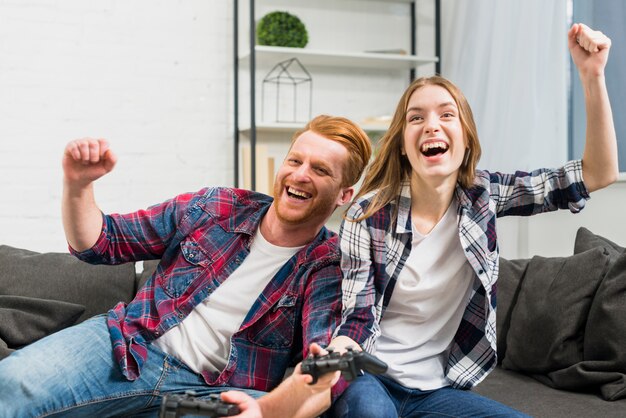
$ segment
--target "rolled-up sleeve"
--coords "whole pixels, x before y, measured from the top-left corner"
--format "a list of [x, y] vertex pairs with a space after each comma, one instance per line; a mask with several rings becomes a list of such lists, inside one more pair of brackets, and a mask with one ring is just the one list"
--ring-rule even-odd
[[134, 261], [160, 258], [172, 239], [175, 235], [181, 222], [185, 220], [191, 210], [199, 210], [200, 204], [206, 201], [210, 197], [212, 189], [206, 188], [197, 192], [183, 194], [159, 204], [151, 206], [146, 209], [126, 214], [117, 214], [103, 215], [103, 221], [101, 233], [93, 247], [82, 252], [78, 252], [69, 246], [69, 251], [79, 259], [92, 264], [119, 264]]
[[567, 162], [563, 167], [553, 169], [541, 169], [530, 172], [517, 171], [513, 174], [487, 173], [483, 180], [490, 182], [491, 196], [492, 200], [496, 202], [496, 210], [497, 216], [528, 216], [563, 209], [567, 209], [574, 213], [580, 212], [585, 206], [586, 202], [590, 197], [583, 180], [582, 173], [582, 160], [575, 160]]

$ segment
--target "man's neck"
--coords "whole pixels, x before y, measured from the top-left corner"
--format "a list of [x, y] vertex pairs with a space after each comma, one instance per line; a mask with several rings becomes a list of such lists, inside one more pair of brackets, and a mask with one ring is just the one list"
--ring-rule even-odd
[[261, 221], [260, 226], [263, 237], [269, 242], [274, 245], [284, 247], [294, 247], [303, 246], [313, 241], [320, 231], [322, 226], [318, 225], [309, 225], [305, 223], [295, 224], [289, 224], [280, 220], [276, 214], [274, 206], [271, 206], [266, 214]]

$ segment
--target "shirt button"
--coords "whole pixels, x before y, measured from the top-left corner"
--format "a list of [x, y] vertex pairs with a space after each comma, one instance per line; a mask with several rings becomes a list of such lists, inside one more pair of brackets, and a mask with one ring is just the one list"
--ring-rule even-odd
[[479, 270], [478, 274], [482, 274], [485, 272], [482, 270], [483, 269]]
[[178, 315], [177, 315], [179, 319], [183, 319], [184, 315], [182, 313], [178, 313]]
[[189, 258], [193, 259], [195, 256], [193, 253], [191, 253], [187, 256], [189, 256]]

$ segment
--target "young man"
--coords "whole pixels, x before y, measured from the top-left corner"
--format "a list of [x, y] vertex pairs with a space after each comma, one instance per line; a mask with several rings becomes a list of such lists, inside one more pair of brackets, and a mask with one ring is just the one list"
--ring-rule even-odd
[[[341, 317], [341, 275], [337, 237], [323, 226], [336, 207], [351, 201], [353, 189], [372, 153], [367, 135], [349, 120], [340, 117], [318, 116], [296, 135], [275, 180], [274, 198], [259, 193], [229, 188], [208, 188], [179, 196], [158, 205], [126, 215], [103, 215], [94, 200], [93, 182], [114, 169], [117, 158], [104, 139], [83, 139], [69, 142], [63, 156], [64, 184], [62, 206], [64, 228], [71, 252], [86, 262], [112, 264], [151, 259], [161, 259], [156, 271], [129, 305], [121, 303], [103, 315], [61, 331], [20, 350], [0, 362], [0, 404], [5, 416], [36, 416], [62, 413], [72, 416], [133, 415], [158, 411], [163, 395], [193, 390], [201, 397], [235, 388], [257, 398], [280, 384], [286, 370], [301, 355], [321, 351], [319, 344], [327, 344]], [[299, 375], [297, 371], [277, 392], [289, 391], [291, 403], [282, 403], [271, 395], [258, 403], [242, 393], [227, 393], [226, 399], [238, 403], [246, 416], [284, 414], [314, 414], [331, 402], [328, 390], [337, 376], [327, 376], [320, 384], [309, 386], [310, 376]]]

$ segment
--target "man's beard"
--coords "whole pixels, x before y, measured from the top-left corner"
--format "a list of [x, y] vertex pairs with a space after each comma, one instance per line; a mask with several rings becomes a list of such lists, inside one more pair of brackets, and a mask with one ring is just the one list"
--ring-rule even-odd
[[335, 207], [334, 196], [330, 195], [324, 196], [318, 195], [309, 199], [318, 199], [317, 201], [307, 207], [307, 209], [303, 211], [298, 211], [296, 214], [288, 213], [288, 210], [283, 210], [281, 199], [283, 193], [286, 193], [285, 189], [286, 185], [283, 183], [276, 183], [274, 187], [274, 203], [277, 217], [283, 222], [293, 225], [303, 223], [310, 220], [313, 217], [321, 218], [323, 216], [328, 219]]

